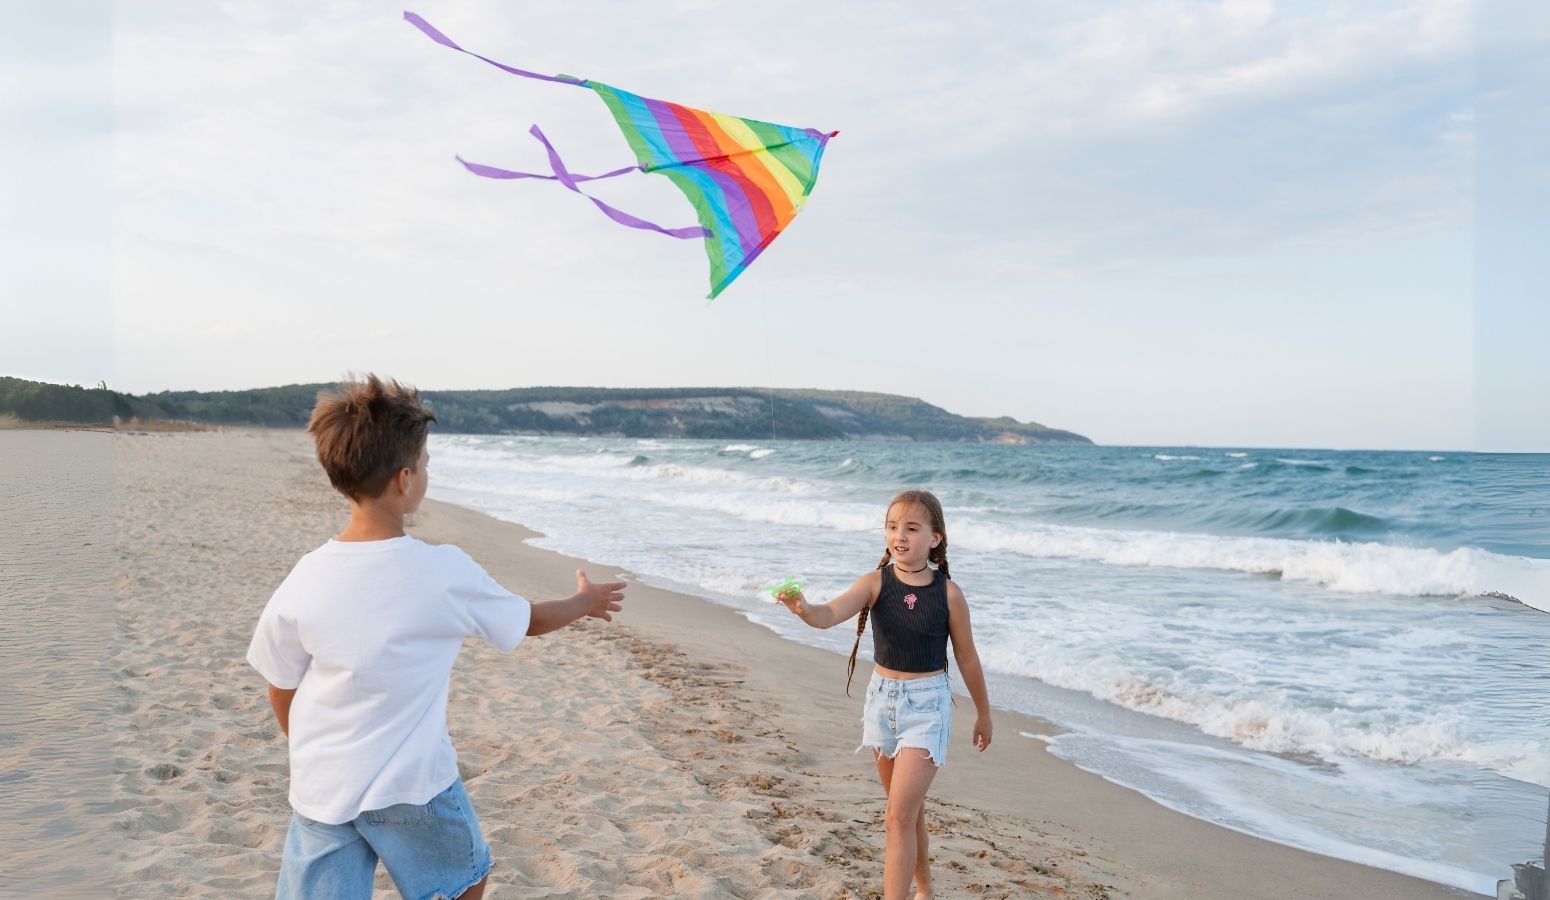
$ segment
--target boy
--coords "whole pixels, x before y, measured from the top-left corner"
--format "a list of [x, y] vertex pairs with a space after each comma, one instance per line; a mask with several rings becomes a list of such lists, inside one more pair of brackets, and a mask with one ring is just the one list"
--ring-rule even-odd
[[422, 502], [428, 483], [427, 431], [436, 416], [421, 407], [417, 390], [372, 376], [320, 393], [308, 427], [330, 483], [351, 501], [351, 518], [341, 534], [301, 559], [265, 606], [246, 657], [267, 680], [274, 712], [289, 741], [291, 820], [284, 847], [276, 898], [369, 898], [379, 858], [404, 897], [481, 899], [492, 859], [459, 775], [445, 722], [450, 672], [464, 638], [476, 635], [508, 653], [526, 636], [548, 633], [588, 615], [608, 621], [621, 607], [623, 582], [592, 584], [577, 570], [578, 592], [565, 600], [532, 603], [504, 589], [458, 547], [428, 545], [404, 533], [404, 521]]

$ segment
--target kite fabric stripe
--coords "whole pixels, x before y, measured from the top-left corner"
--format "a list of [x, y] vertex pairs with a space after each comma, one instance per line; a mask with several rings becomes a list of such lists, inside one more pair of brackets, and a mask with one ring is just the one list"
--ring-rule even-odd
[[[710, 270], [710, 298], [716, 298], [791, 223], [815, 186], [822, 155], [829, 139], [838, 134], [725, 115], [643, 97], [608, 85], [564, 75], [548, 76], [514, 68], [462, 48], [413, 13], [405, 11], [404, 18], [438, 43], [475, 57], [514, 75], [590, 88], [602, 99], [636, 156], [638, 165], [595, 176], [569, 174], [555, 151], [535, 125], [531, 132], [546, 148], [554, 175], [515, 172], [457, 159], [472, 173], [490, 178], [558, 180], [569, 189], [585, 196], [616, 222], [681, 238], [703, 237]], [[700, 227], [663, 228], [615, 209], [581, 192], [578, 182], [609, 178], [635, 170], [667, 176], [694, 206]]]

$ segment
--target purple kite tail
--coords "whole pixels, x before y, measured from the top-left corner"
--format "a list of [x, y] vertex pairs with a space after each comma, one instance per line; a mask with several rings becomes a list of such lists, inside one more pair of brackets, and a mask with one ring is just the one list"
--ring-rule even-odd
[[[702, 227], [666, 228], [626, 213], [584, 193], [578, 186], [580, 182], [603, 179], [641, 170], [640, 166], [630, 166], [597, 176], [576, 175], [569, 172], [539, 128], [535, 124], [529, 132], [545, 146], [554, 175], [517, 172], [466, 161], [458, 156], [458, 161], [469, 171], [482, 177], [501, 179], [528, 179], [558, 180], [569, 189], [587, 198], [613, 221], [629, 227], [656, 232], [680, 239], [708, 238], [713, 233]], [[462, 48], [412, 11], [404, 11], [404, 19], [439, 44], [475, 57], [512, 74], [534, 79], [589, 87], [587, 80], [566, 75], [549, 76], [514, 68]]]
[[639, 166], [626, 167], [598, 176], [577, 175], [569, 172], [556, 151], [538, 127], [534, 124], [529, 132], [545, 147], [554, 175], [517, 172], [465, 161], [458, 157], [458, 161], [473, 174], [495, 179], [521, 179], [532, 178], [559, 181], [570, 190], [587, 198], [613, 221], [629, 227], [657, 232], [674, 238], [689, 239], [710, 237], [712, 233], [703, 227], [666, 228], [626, 213], [584, 193], [578, 186], [580, 182], [608, 178], [640, 170]]
[[405, 11], [402, 17], [437, 43], [472, 56], [512, 74], [535, 79], [587, 87], [587, 80], [567, 75], [550, 76], [511, 67], [463, 48], [454, 42], [432, 26], [421, 17], [413, 12]]
[[[470, 162], [457, 155], [456, 160], [473, 174], [483, 177], [502, 180], [525, 179], [559, 180], [558, 176], [552, 174], [548, 175], [512, 171], [482, 164]], [[640, 166], [636, 165], [619, 169], [600, 175], [591, 176], [571, 174], [572, 180], [578, 182], [599, 180], [642, 171]]]

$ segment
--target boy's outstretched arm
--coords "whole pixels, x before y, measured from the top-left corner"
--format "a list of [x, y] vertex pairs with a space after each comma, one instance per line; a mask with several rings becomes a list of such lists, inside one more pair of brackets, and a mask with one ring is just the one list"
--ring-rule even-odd
[[278, 723], [283, 733], [288, 737], [288, 718], [292, 701], [296, 693], [296, 689], [284, 689], [268, 684], [268, 696]]
[[576, 570], [578, 591], [570, 597], [560, 600], [533, 602], [531, 609], [531, 616], [527, 636], [536, 636], [557, 630], [585, 616], [591, 616], [611, 622], [611, 612], [621, 611], [625, 582], [614, 582], [594, 584], [588, 580], [584, 571]]

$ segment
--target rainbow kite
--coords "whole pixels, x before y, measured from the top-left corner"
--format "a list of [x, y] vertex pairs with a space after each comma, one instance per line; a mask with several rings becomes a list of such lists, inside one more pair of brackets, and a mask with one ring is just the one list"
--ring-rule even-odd
[[[820, 161], [827, 141], [837, 135], [704, 111], [640, 96], [604, 84], [567, 75], [548, 76], [514, 68], [463, 49], [416, 14], [405, 11], [404, 18], [436, 42], [482, 60], [514, 75], [590, 88], [602, 98], [637, 156], [638, 164], [596, 176], [571, 174], [536, 124], [529, 132], [546, 147], [553, 175], [516, 172], [459, 160], [472, 174], [499, 179], [537, 178], [556, 181], [587, 198], [614, 222], [682, 239], [703, 238], [710, 266], [710, 298], [715, 298], [753, 262], [796, 216], [816, 183]], [[695, 206], [699, 227], [665, 228], [625, 213], [583, 193], [578, 184], [639, 171], [666, 175]]]

